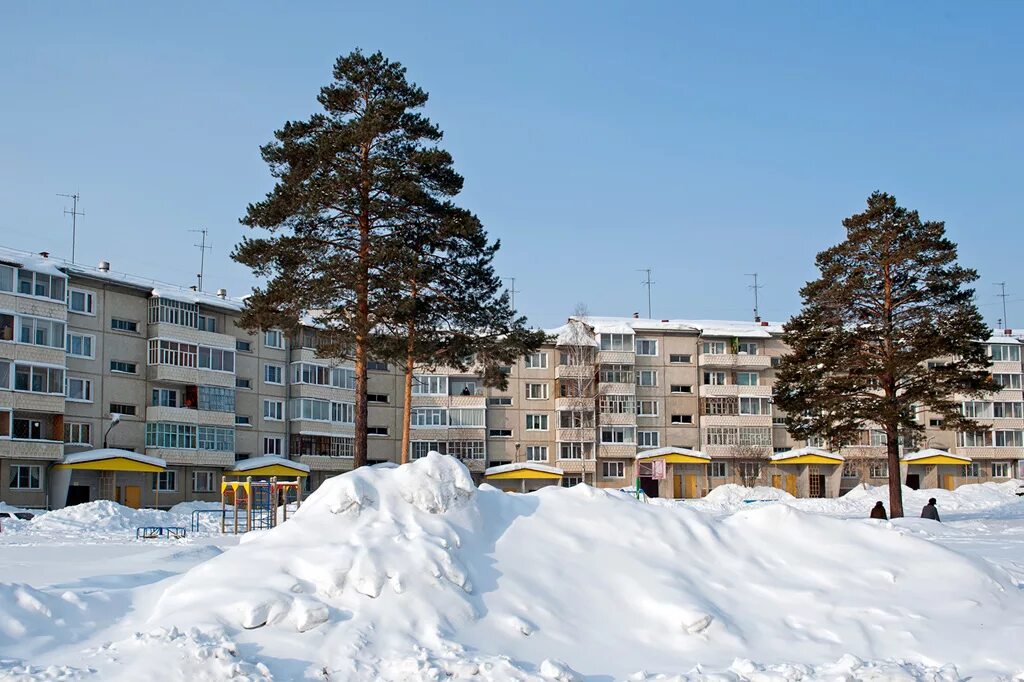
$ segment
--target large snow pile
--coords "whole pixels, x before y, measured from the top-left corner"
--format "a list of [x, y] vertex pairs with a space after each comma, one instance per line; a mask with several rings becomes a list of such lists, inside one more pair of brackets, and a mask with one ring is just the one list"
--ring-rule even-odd
[[936, 679], [958, 679], [955, 671], [933, 668], [951, 662], [979, 679], [1022, 670], [1018, 644], [1024, 633], [1024, 596], [1001, 569], [941, 547], [893, 524], [812, 516], [784, 504], [753, 505], [721, 520], [690, 509], [645, 505], [583, 486], [516, 496], [473, 484], [465, 467], [452, 458], [432, 455], [399, 468], [365, 468], [326, 481], [289, 522], [271, 531], [250, 534], [246, 542], [190, 570], [163, 593], [147, 626], [219, 628], [249, 652], [256, 650], [274, 673], [330, 679], [519, 678], [517, 671], [550, 679], [571, 679], [574, 673], [623, 677], [644, 670], [654, 673], [691, 673], [698, 664], [731, 671], [725, 679], [792, 679], [828, 675], [898, 679], [905, 668]]
[[[953, 491], [937, 489], [914, 490], [905, 486], [902, 489], [905, 508], [909, 514], [920, 511], [930, 498], [935, 498], [939, 509], [951, 511], [972, 511], [989, 509], [997, 506], [1020, 503], [1022, 499], [1016, 495], [1021, 486], [1021, 481], [1010, 480], [1002, 483], [989, 483], [961, 485]], [[843, 498], [847, 500], [863, 500], [873, 502], [880, 499], [888, 506], [888, 488], [884, 486], [877, 487], [860, 485], [851, 490]]]

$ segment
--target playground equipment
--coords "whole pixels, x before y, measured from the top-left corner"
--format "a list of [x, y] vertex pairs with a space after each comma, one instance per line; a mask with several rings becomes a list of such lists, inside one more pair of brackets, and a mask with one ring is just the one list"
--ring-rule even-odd
[[205, 514], [213, 514], [224, 515], [224, 509], [198, 509], [192, 511], [190, 529], [194, 533], [201, 531], [201, 516]]
[[144, 526], [136, 528], [136, 539], [151, 539], [158, 538], [178, 539], [186, 537], [186, 528], [177, 526]]
[[[234, 478], [224, 477], [221, 487], [221, 533], [228, 532], [228, 516], [232, 515], [231, 532], [235, 533], [274, 528], [278, 522], [278, 508], [282, 509], [280, 522], [287, 521], [289, 505], [293, 503], [296, 508], [301, 505], [302, 485], [301, 478], [285, 481], [272, 477], [266, 481], [254, 481], [251, 476]], [[193, 514], [194, 523], [198, 523], [198, 517]]]

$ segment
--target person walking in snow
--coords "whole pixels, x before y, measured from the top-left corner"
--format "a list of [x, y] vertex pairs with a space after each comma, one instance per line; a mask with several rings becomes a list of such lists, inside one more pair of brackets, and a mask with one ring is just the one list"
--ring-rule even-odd
[[941, 523], [940, 518], [937, 510], [935, 498], [930, 498], [927, 505], [922, 508], [921, 518], [930, 519]]
[[870, 513], [870, 518], [875, 519], [888, 520], [886, 509], [881, 501], [877, 501], [875, 506], [872, 509]]

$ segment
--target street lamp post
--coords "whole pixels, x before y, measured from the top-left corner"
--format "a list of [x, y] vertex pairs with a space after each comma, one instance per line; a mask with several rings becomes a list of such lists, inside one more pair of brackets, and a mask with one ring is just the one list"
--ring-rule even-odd
[[111, 423], [106, 430], [104, 434], [103, 441], [103, 447], [105, 450], [108, 446], [108, 436], [110, 432], [114, 427], [120, 423], [121, 419], [121, 414], [115, 413], [111, 413]]

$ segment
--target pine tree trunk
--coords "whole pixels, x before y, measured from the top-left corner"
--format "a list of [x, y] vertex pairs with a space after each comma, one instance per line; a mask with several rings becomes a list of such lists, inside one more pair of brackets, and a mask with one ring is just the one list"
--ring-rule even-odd
[[890, 518], [903, 518], [902, 483], [900, 472], [899, 441], [899, 432], [896, 424], [885, 424], [887, 439], [888, 479], [890, 510]]
[[[407, 351], [404, 378], [403, 399], [402, 430], [400, 463], [408, 463], [410, 456], [410, 446], [411, 401], [413, 378], [413, 373], [415, 362], [415, 322], [410, 320], [407, 329]], [[411, 294], [414, 304], [417, 295], [416, 284], [412, 282]]]
[[359, 228], [358, 274], [356, 283], [357, 307], [355, 345], [355, 421], [353, 469], [367, 464], [367, 424], [368, 416], [367, 393], [367, 364], [366, 349], [369, 331], [369, 270], [370, 248], [370, 181], [366, 170], [369, 163], [369, 145], [363, 145], [362, 154], [364, 177], [360, 187], [362, 205], [358, 220]]

